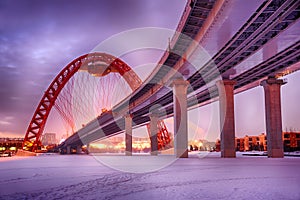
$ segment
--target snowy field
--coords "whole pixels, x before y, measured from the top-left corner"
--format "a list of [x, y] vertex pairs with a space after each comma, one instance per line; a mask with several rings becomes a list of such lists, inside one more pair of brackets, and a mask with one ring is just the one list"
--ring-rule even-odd
[[[126, 199], [134, 200], [161, 199], [183, 200], [198, 199], [277, 199], [300, 199], [300, 157], [288, 157], [281, 159], [270, 159], [266, 157], [244, 156], [240, 154], [234, 159], [219, 158], [219, 153], [210, 153], [206, 155], [194, 153], [187, 159], [175, 159], [171, 156], [160, 155], [156, 157], [146, 156], [135, 156], [127, 158], [123, 156], [104, 156], [100, 157], [87, 155], [52, 155], [32, 157], [22, 157], [0, 158], [0, 199], [94, 199]], [[125, 172], [134, 165], [138, 165], [139, 173]], [[124, 171], [119, 171], [107, 166], [112, 164], [115, 169], [120, 165], [125, 165], [120, 167]], [[143, 171], [153, 171], [145, 173]]]

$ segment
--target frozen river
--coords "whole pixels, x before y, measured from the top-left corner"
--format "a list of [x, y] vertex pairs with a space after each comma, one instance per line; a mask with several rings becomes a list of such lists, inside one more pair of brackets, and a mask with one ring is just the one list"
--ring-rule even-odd
[[[197, 154], [193, 154], [187, 159], [174, 160], [172, 156], [160, 156], [156, 157], [146, 156], [134, 156], [130, 159], [123, 156], [106, 156], [98, 157], [87, 155], [54, 155], [31, 157], [0, 158], [0, 199], [100, 199], [137, 199], [141, 200], [154, 199], [183, 199], [187, 200], [196, 199], [300, 199], [300, 158], [269, 159], [265, 157], [244, 157], [240, 155], [234, 159], [226, 159], [218, 158], [219, 154], [211, 153], [203, 158]], [[130, 173], [135, 171], [140, 173]]]

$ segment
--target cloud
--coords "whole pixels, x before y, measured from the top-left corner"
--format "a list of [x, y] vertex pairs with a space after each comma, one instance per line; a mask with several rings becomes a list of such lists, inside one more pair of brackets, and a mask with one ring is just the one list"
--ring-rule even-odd
[[10, 125], [11, 123], [7, 121], [1, 121], [0, 119], [0, 125]]
[[12, 116], [6, 116], [1, 120], [0, 118], [0, 125], [2, 125], [7, 126], [12, 124], [12, 120], [15, 118]]
[[12, 108], [14, 106], [11, 104], [10, 97], [12, 96], [16, 96], [17, 94], [18, 79], [18, 75], [13, 71], [17, 70], [15, 68], [7, 67], [0, 67], [0, 98], [0, 110], [2, 111], [6, 111]]
[[0, 138], [18, 138], [23, 137], [25, 136], [20, 136], [20, 135], [14, 132], [1, 132], [0, 130]]
[[7, 116], [3, 119], [8, 120], [12, 120], [16, 117], [11, 116]]

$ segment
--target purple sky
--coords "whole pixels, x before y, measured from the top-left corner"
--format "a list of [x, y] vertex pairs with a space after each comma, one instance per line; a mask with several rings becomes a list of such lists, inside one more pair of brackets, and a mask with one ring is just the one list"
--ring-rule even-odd
[[[186, 1], [180, 0], [153, 0], [143, 1], [139, 0], [73, 1], [62, 0], [42, 1], [27, 0], [23, 1], [9, 0], [0, 0], [0, 105], [0, 137], [13, 136], [23, 137], [31, 117], [43, 93], [56, 75], [65, 65], [75, 58], [90, 51], [101, 42], [113, 35], [133, 28], [150, 27], [158, 27], [175, 29], [182, 14]], [[259, 87], [236, 96], [236, 121], [237, 135], [258, 134], [265, 131], [264, 118], [264, 106], [262, 88]], [[299, 72], [289, 76], [289, 83], [283, 87], [283, 127], [292, 127], [300, 130], [299, 120], [300, 114], [297, 103], [300, 98], [299, 81]], [[200, 113], [210, 117], [200, 117], [198, 121], [191, 121], [193, 127], [191, 131], [196, 130], [202, 134], [208, 132], [207, 138], [214, 141], [219, 131], [218, 118], [211, 117], [211, 110], [217, 109], [219, 104], [215, 103], [211, 106], [207, 106], [189, 113], [190, 118]], [[234, 15], [243, 14], [243, 10], [235, 10]], [[239, 28], [239, 23], [233, 23], [233, 29]], [[253, 9], [262, 2], [258, 0], [254, 4]], [[215, 119], [211, 124], [208, 119]]]
[[28, 0], [24, 1], [6, 0], [0, 0], [0, 7], [0, 98], [0, 137], [14, 135], [23, 136], [34, 111], [43, 93], [56, 75], [64, 66], [72, 60], [81, 55], [89, 52], [102, 41], [113, 35], [129, 29], [144, 27], [159, 27], [175, 29], [185, 6], [185, 1], [178, 0], [152, 1], [128, 0], [124, 1], [120, 0], [69, 1], [67, 0], [63, 1], [59, 0], [49, 1]]

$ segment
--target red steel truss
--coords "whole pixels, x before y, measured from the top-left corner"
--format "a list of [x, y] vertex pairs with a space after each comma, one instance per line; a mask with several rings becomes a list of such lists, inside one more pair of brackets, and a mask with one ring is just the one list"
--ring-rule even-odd
[[[167, 149], [168, 149], [167, 145], [170, 144], [171, 140], [169, 133], [165, 124], [164, 121], [160, 120], [159, 120], [157, 125], [158, 129], [157, 138], [158, 146], [158, 150]], [[147, 128], [149, 137], [150, 137], [150, 126], [151, 125], [147, 124]]]

